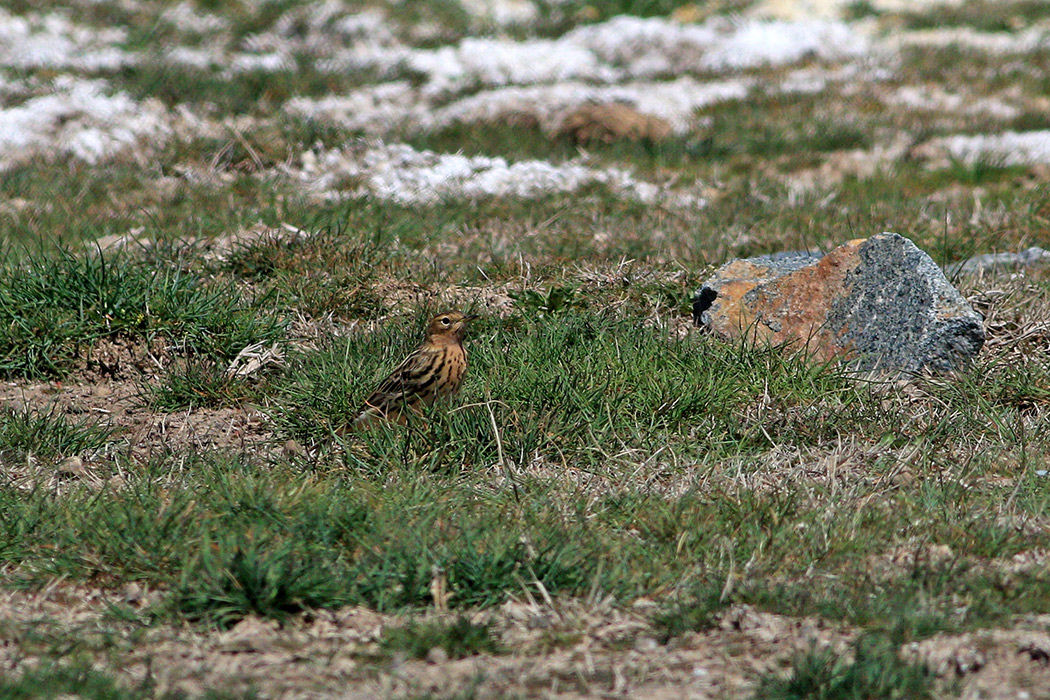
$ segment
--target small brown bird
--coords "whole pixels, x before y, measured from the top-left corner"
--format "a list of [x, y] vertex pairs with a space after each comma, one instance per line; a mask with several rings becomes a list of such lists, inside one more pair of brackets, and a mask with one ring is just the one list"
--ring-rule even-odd
[[431, 405], [439, 399], [453, 395], [458, 390], [467, 368], [467, 355], [462, 343], [467, 323], [478, 317], [449, 310], [430, 319], [424, 343], [407, 357], [380, 385], [368, 398], [349, 429], [355, 430], [369, 427], [382, 420], [404, 425], [406, 421], [406, 409], [418, 413], [422, 405]]

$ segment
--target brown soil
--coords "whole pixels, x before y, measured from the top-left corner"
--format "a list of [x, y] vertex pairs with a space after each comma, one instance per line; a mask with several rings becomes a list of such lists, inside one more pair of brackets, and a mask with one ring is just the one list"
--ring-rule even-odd
[[[0, 627], [10, 632], [0, 650], [0, 666], [6, 669], [28, 668], [42, 661], [48, 635], [57, 635], [129, 684], [155, 683], [157, 692], [179, 691], [198, 696], [208, 690], [238, 691], [253, 688], [262, 698], [365, 698], [448, 697], [471, 690], [478, 699], [517, 697], [571, 699], [594, 698], [750, 698], [759, 675], [786, 671], [794, 655], [818, 648], [846, 653], [856, 631], [814, 618], [790, 618], [739, 606], [722, 613], [712, 629], [689, 633], [662, 644], [650, 618], [657, 606], [644, 600], [625, 610], [610, 601], [540, 603], [515, 599], [492, 611], [468, 613], [475, 622], [489, 622], [508, 653], [453, 659], [437, 648], [421, 659], [407, 658], [403, 652], [386, 650], [380, 644], [384, 629], [404, 625], [406, 619], [355, 607], [306, 614], [282, 623], [251, 617], [224, 631], [187, 627], [149, 627], [142, 637], [132, 636], [135, 625], [106, 614], [111, 604], [141, 611], [158, 600], [159, 595], [131, 583], [120, 592], [55, 585], [39, 593], [0, 592]], [[1014, 629], [939, 636], [901, 648], [901, 657], [925, 664], [944, 689], [955, 686], [965, 698], [1050, 698], [1050, 620], [1043, 616], [1024, 620]], [[427, 613], [425, 620], [453, 620], [452, 614]]]

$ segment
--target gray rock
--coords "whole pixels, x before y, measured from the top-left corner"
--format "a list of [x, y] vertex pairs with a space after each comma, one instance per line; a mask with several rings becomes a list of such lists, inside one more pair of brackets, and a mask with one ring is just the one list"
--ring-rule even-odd
[[718, 270], [694, 297], [694, 320], [722, 337], [748, 336], [751, 340], [806, 349], [817, 360], [841, 359], [860, 370], [918, 371], [925, 368], [940, 371], [955, 370], [977, 354], [984, 342], [983, 320], [949, 282], [934, 261], [909, 240], [893, 233], [882, 233], [871, 238], [851, 241], [822, 256], [810, 253], [783, 254], [731, 261]]

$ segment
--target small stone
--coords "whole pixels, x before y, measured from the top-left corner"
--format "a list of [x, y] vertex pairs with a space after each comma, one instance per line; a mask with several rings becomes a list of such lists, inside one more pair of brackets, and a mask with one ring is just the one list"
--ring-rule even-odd
[[112, 389], [108, 386], [104, 384], [99, 384], [94, 386], [92, 390], [92, 394], [96, 397], [102, 398], [109, 397], [112, 393]]
[[948, 371], [959, 368], [976, 355], [985, 342], [983, 319], [948, 281], [934, 261], [907, 239], [895, 233], [885, 233], [849, 242], [823, 255], [803, 252], [773, 255], [732, 261], [718, 270], [694, 297], [694, 322], [725, 338], [745, 337], [753, 341], [806, 350], [817, 361], [841, 359], [857, 370], [914, 371], [925, 369]]
[[1050, 264], [1050, 251], [1037, 247], [1031, 247], [1016, 253], [1009, 252], [978, 255], [970, 258], [960, 264], [948, 267], [949, 272], [974, 273], [991, 269], [1015, 269], [1029, 267], [1042, 266]]
[[63, 459], [57, 466], [58, 474], [74, 476], [81, 478], [87, 475], [87, 471], [81, 458], [75, 455]]
[[640, 653], [649, 653], [659, 649], [659, 644], [656, 640], [649, 637], [641, 636], [636, 638], [633, 645], [634, 650]]
[[438, 665], [446, 663], [449, 659], [448, 654], [442, 647], [435, 647], [430, 649], [426, 656], [427, 663], [434, 665]]
[[300, 445], [295, 439], [290, 439], [284, 443], [281, 453], [283, 457], [287, 459], [299, 458], [303, 458], [307, 456], [307, 452], [305, 448]]
[[125, 586], [123, 592], [123, 598], [124, 602], [130, 605], [136, 605], [144, 600], [144, 592], [141, 586], [137, 582], [133, 582]]
[[277, 624], [274, 620], [264, 620], [257, 617], [251, 616], [243, 619], [231, 628], [219, 636], [219, 645], [222, 651], [230, 653], [258, 652], [269, 652], [275, 648]]

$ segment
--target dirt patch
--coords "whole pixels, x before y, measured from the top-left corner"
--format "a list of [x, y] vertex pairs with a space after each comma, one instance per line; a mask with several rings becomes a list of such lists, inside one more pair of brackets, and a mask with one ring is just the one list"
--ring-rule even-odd
[[657, 142], [667, 139], [672, 133], [671, 124], [665, 119], [641, 113], [624, 103], [584, 105], [566, 115], [555, 131], [555, 135], [569, 137], [576, 143], [588, 143], [596, 141], [606, 143], [624, 140], [633, 141], [643, 140]]
[[203, 451], [236, 449], [254, 451], [268, 445], [272, 435], [267, 418], [258, 407], [246, 406], [165, 413], [153, 410], [147, 406], [142, 383], [134, 381], [103, 381], [93, 384], [35, 383], [7, 383], [0, 385], [0, 405], [34, 413], [54, 413], [78, 422], [98, 422], [115, 429], [114, 440], [101, 451], [76, 455], [59, 455], [60, 459], [78, 456], [89, 474], [96, 469], [105, 471], [118, 454], [140, 463], [146, 462], [155, 454], [165, 454], [173, 450]]
[[[962, 698], [985, 698], [991, 700], [1024, 698], [1034, 700], [1038, 698], [1050, 698], [1050, 636], [1043, 630], [1012, 629], [1008, 630], [988, 630], [958, 635], [938, 635], [930, 639], [908, 645], [902, 651], [902, 656], [921, 662], [934, 674], [941, 678], [956, 679], [961, 683]], [[1048, 620], [1040, 620], [1044, 629]]]
[[397, 312], [416, 313], [419, 307], [425, 305], [464, 309], [470, 309], [475, 313], [491, 316], [504, 317], [510, 315], [513, 309], [513, 300], [508, 293], [513, 289], [511, 284], [483, 287], [435, 285], [431, 286], [391, 280], [376, 285], [373, 290], [382, 301], [384, 307]]
[[[404, 625], [407, 619], [359, 608], [315, 612], [281, 623], [249, 617], [226, 631], [151, 626], [134, 645], [125, 634], [130, 623], [105, 614], [107, 604], [142, 609], [156, 599], [156, 594], [136, 588], [112, 592], [57, 585], [38, 593], [0, 592], [0, 626], [10, 643], [0, 646], [0, 660], [8, 669], [35, 665], [46, 653], [47, 644], [37, 646], [25, 632], [32, 626], [38, 640], [51, 635], [73, 637], [77, 646], [115, 670], [129, 685], [150, 678], [160, 693], [175, 690], [198, 695], [209, 689], [257, 689], [263, 697], [393, 698], [430, 693], [443, 697], [472, 687], [476, 698], [528, 697], [571, 698], [599, 697], [704, 698], [737, 697], [749, 691], [756, 675], [780, 668], [797, 652], [815, 647], [845, 650], [852, 633], [815, 619], [796, 619], [758, 612], [743, 606], [726, 611], [717, 627], [660, 644], [649, 619], [656, 606], [645, 601], [625, 610], [608, 601], [539, 603], [514, 600], [492, 611], [468, 613], [474, 620], [489, 622], [508, 653], [449, 660], [436, 653], [425, 659], [409, 659], [380, 645], [384, 629]], [[451, 621], [456, 615], [429, 613], [418, 619]], [[95, 643], [105, 636], [114, 641], [103, 653]]]

